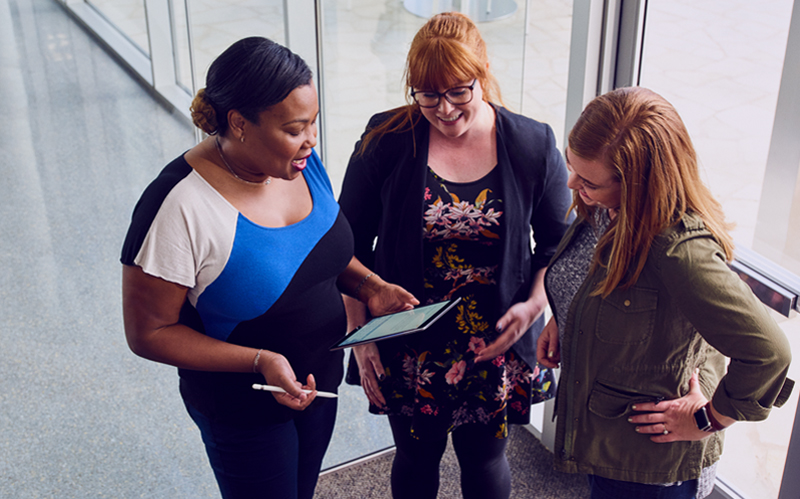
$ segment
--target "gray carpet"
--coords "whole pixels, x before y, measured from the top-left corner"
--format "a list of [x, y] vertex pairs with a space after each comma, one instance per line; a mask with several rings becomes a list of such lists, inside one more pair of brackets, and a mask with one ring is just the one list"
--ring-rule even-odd
[[[534, 498], [553, 499], [583, 499], [589, 497], [588, 485], [583, 475], [571, 475], [554, 471], [552, 467], [552, 455], [530, 432], [520, 427], [512, 427], [507, 452], [512, 474], [512, 499]], [[386, 499], [391, 497], [390, 486], [390, 472], [394, 452], [392, 451], [363, 462], [325, 473], [320, 477], [314, 499]], [[451, 444], [449, 444], [441, 465], [441, 483], [438, 499], [457, 499], [462, 497], [459, 482], [460, 471]]]

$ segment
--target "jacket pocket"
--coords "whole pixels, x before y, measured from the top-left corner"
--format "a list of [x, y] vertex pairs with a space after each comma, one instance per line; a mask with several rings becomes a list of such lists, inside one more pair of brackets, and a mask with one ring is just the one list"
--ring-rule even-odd
[[619, 418], [632, 411], [629, 406], [639, 403], [660, 401], [665, 398], [653, 393], [644, 393], [635, 389], [613, 384], [607, 382], [596, 380], [589, 395], [588, 406], [589, 411], [600, 417], [608, 419], [614, 419]]
[[616, 291], [601, 301], [598, 312], [597, 324], [595, 335], [600, 341], [612, 344], [638, 344], [648, 342], [654, 329], [658, 299], [658, 291], [654, 289], [632, 287], [628, 289]]

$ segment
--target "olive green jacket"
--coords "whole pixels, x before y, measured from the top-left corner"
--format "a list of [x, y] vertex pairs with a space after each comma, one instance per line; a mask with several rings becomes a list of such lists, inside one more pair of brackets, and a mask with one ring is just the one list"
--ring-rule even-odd
[[[613, 291], [606, 299], [590, 295], [605, 272], [590, 273], [571, 303], [567, 317], [556, 317], [567, 324], [560, 351], [562, 368], [556, 404], [557, 426], [555, 444], [555, 468], [565, 472], [594, 474], [613, 479], [645, 483], [667, 483], [698, 478], [702, 469], [717, 461], [722, 451], [723, 431], [696, 442], [653, 443], [646, 434], [637, 434], [628, 419], [634, 403], [679, 398], [687, 393], [692, 372], [699, 367], [701, 390], [719, 412], [737, 420], [758, 421], [766, 418], [772, 406], [781, 406], [790, 395], [792, 382], [785, 379], [791, 358], [788, 340], [766, 309], [745, 284], [726, 264], [724, 252], [699, 217], [689, 215], [655, 239], [645, 266], [634, 287]], [[557, 260], [585, 220], [578, 219], [564, 236], [550, 264]], [[726, 357], [732, 359], [726, 373]]]

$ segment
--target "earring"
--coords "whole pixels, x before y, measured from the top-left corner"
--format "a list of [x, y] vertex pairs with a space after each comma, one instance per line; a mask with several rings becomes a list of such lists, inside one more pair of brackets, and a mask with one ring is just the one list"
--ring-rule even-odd
[[245, 142], [245, 138], [243, 134], [240, 138], [240, 142], [243, 143]]

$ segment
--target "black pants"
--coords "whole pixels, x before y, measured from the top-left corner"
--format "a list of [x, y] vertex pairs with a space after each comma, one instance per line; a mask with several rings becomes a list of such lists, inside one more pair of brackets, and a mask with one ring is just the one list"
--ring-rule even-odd
[[[464, 499], [509, 499], [511, 490], [511, 474], [505, 452], [507, 440], [495, 438], [495, 431], [484, 425], [478, 424], [465, 424], [452, 431], [453, 446], [461, 469], [461, 486]], [[447, 444], [447, 438], [430, 441], [420, 441], [410, 435], [411, 418], [402, 416], [389, 416], [396, 447], [396, 452], [392, 468], [391, 482], [393, 499], [436, 499], [439, 487], [439, 466]]]
[[211, 421], [196, 409], [187, 405], [188, 412], [200, 429], [208, 457], [224, 499], [249, 499], [263, 497], [278, 499], [309, 499], [313, 497], [323, 458], [333, 433], [337, 404], [335, 399], [326, 401], [313, 411], [301, 411], [289, 422], [254, 428], [246, 428]]

